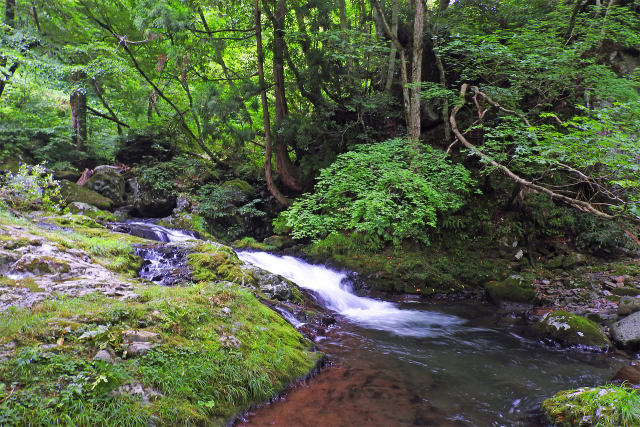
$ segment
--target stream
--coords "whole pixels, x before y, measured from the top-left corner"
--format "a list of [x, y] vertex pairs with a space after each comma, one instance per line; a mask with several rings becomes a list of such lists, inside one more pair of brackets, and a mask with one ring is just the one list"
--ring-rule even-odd
[[608, 382], [623, 361], [609, 354], [586, 353], [573, 350], [556, 350], [524, 337], [515, 325], [506, 324], [493, 306], [478, 304], [428, 304], [419, 302], [400, 304], [357, 296], [349, 288], [344, 274], [294, 258], [256, 252], [238, 252], [239, 257], [244, 261], [285, 277], [316, 294], [323, 305], [337, 314], [338, 326], [315, 344], [333, 360], [333, 366], [305, 385], [294, 389], [282, 399], [251, 412], [242, 425], [318, 426], [390, 426], [423, 425], [482, 426], [546, 425], [540, 411], [540, 402], [558, 391], [572, 387], [596, 385]]
[[[336, 314], [337, 324], [315, 340], [316, 346], [329, 357], [331, 364], [314, 378], [295, 387], [273, 402], [248, 412], [238, 424], [244, 426], [398, 426], [421, 425], [450, 426], [547, 426], [540, 410], [540, 402], [560, 390], [606, 383], [623, 363], [623, 359], [607, 354], [555, 349], [523, 336], [519, 326], [505, 322], [494, 306], [476, 303], [460, 304], [428, 304], [416, 298], [409, 303], [395, 303], [356, 295], [350, 287], [346, 274], [291, 257], [259, 252], [239, 251], [238, 256], [243, 261], [287, 278], [313, 294], [321, 305]], [[194, 234], [166, 228], [144, 222], [113, 224], [112, 228], [164, 242], [180, 241], [197, 238]], [[175, 269], [180, 257], [142, 249], [137, 253], [146, 260], [141, 275], [151, 275], [148, 279], [167, 285], [159, 271]], [[284, 309], [280, 314], [297, 328], [303, 324]]]

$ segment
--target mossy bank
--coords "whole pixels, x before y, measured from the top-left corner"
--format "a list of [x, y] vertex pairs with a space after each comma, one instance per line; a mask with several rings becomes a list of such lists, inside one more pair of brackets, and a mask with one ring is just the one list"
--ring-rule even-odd
[[[63, 221], [65, 229], [61, 232], [3, 214], [0, 218], [0, 245], [7, 261], [3, 267], [9, 278], [0, 283], [3, 295], [14, 295], [0, 314], [0, 425], [223, 425], [245, 408], [269, 398], [312, 369], [322, 355], [311, 350], [312, 344], [272, 310], [260, 303], [251, 287], [242, 285], [240, 264], [231, 250], [213, 243], [198, 245], [191, 263], [194, 270], [193, 280], [180, 286], [162, 287], [134, 277], [141, 260], [135, 256], [133, 244], [153, 242], [106, 230], [96, 223], [78, 218]], [[44, 248], [62, 260], [46, 264], [70, 266], [55, 272], [43, 267], [15, 273], [14, 264]], [[92, 291], [75, 265], [94, 265], [110, 284], [99, 282]], [[202, 259], [215, 263], [215, 271], [207, 275]], [[73, 282], [85, 283], [76, 287], [55, 285]], [[57, 273], [56, 280], [47, 281]]]

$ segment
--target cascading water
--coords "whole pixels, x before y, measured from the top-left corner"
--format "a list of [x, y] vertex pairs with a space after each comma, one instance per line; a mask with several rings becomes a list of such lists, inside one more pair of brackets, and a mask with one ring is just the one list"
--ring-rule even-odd
[[339, 272], [333, 271], [322, 266], [308, 264], [301, 260], [288, 256], [283, 257], [261, 252], [239, 252], [238, 255], [241, 260], [291, 280], [300, 287], [314, 291], [322, 300], [325, 307], [344, 316], [353, 322], [367, 328], [388, 331], [400, 336], [425, 337], [431, 337], [451, 333], [459, 325], [463, 324], [464, 320], [459, 317], [435, 312], [401, 309], [396, 304], [355, 295], [345, 284], [346, 274]]
[[[137, 247], [134, 252], [144, 261], [138, 274], [142, 278], [163, 286], [171, 286], [180, 282], [188, 280], [188, 270], [186, 263], [184, 250], [168, 245], [147, 245]], [[148, 239], [166, 243], [177, 242], [198, 239], [197, 233], [187, 230], [170, 229], [156, 224], [151, 221], [129, 221], [131, 222], [111, 223], [107, 225], [111, 230], [125, 233]]]
[[237, 255], [244, 261], [289, 279], [317, 295], [323, 305], [339, 314], [343, 320], [317, 343], [319, 349], [331, 358], [333, 365], [308, 384], [287, 394], [287, 398], [250, 414], [243, 426], [274, 425], [295, 425], [303, 427], [321, 425], [349, 426], [358, 425], [408, 426], [413, 425], [470, 426], [528, 426], [546, 425], [540, 417], [540, 402], [559, 390], [604, 383], [613, 375], [619, 362], [611, 355], [560, 351], [542, 345], [535, 340], [524, 338], [517, 325], [501, 322], [495, 315], [495, 308], [482, 305], [432, 305], [415, 302], [407, 310], [401, 305], [358, 296], [352, 293], [345, 274], [317, 265], [311, 265], [293, 257], [282, 257], [260, 252], [241, 252]]
[[[556, 351], [521, 336], [516, 328], [506, 325], [495, 326], [494, 309], [481, 306], [437, 306], [415, 303], [407, 310], [397, 304], [358, 296], [352, 293], [345, 274], [289, 257], [282, 257], [260, 252], [241, 252], [237, 255], [246, 262], [289, 279], [317, 295], [323, 304], [346, 319], [316, 342], [320, 350], [331, 357], [333, 365], [306, 386], [291, 391], [286, 398], [252, 416], [248, 425], [287, 425], [314, 426], [322, 424], [339, 426], [364, 425], [458, 425], [469, 426], [538, 425], [535, 416], [542, 400], [559, 390], [605, 383], [619, 366], [619, 362], [608, 355]], [[184, 266], [184, 245], [170, 244], [197, 238], [196, 233], [168, 229], [149, 222], [113, 223], [112, 229], [167, 243], [163, 245], [146, 245], [138, 247], [137, 252], [145, 261], [140, 275], [160, 284], [170, 285], [180, 281], [180, 265]], [[297, 328], [302, 325], [293, 315], [280, 306], [275, 308]]]
[[178, 242], [195, 239], [199, 238], [197, 233], [189, 230], [184, 230], [170, 229], [156, 224], [151, 221], [129, 221], [127, 222], [112, 223], [108, 224], [108, 228], [114, 231], [125, 233], [152, 240], [163, 242]]

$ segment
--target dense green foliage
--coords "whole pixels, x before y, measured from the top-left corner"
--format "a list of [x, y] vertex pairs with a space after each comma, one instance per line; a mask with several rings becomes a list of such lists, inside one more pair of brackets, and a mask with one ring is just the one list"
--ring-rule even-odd
[[22, 164], [16, 173], [8, 173], [0, 183], [0, 208], [7, 208], [8, 207], [21, 210], [42, 209], [41, 210], [59, 212], [62, 208], [62, 199], [60, 187], [58, 181], [54, 180], [52, 174], [48, 172], [45, 164], [40, 164], [33, 166]]
[[380, 247], [386, 243], [400, 244], [405, 239], [429, 243], [427, 227], [436, 228], [438, 215], [460, 208], [464, 203], [463, 197], [473, 183], [469, 173], [463, 166], [450, 164], [442, 153], [429, 147], [413, 147], [409, 141], [397, 139], [371, 145], [364, 145], [353, 151], [340, 155], [331, 166], [322, 170], [313, 192], [302, 197], [282, 214], [284, 221], [292, 230], [292, 237], [320, 239], [332, 233], [351, 232], [363, 234], [371, 247]]

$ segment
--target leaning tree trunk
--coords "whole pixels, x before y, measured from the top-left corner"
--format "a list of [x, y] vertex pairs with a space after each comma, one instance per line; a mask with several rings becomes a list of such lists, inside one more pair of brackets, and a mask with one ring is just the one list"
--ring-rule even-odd
[[256, 32], [257, 64], [260, 90], [261, 94], [261, 101], [263, 113], [263, 119], [265, 135], [265, 158], [264, 171], [268, 190], [279, 203], [284, 206], [288, 206], [289, 202], [287, 198], [282, 195], [274, 182], [272, 174], [271, 157], [271, 144], [270, 121], [264, 74], [264, 55], [262, 45], [261, 18], [261, 12], [259, 4], [259, 0], [254, 0], [255, 26]]
[[74, 87], [70, 95], [72, 138], [72, 142], [78, 150], [84, 150], [87, 137], [87, 112], [86, 91], [80, 87], [79, 83], [83, 83], [86, 78], [86, 73], [83, 71], [74, 71], [71, 75], [71, 80], [74, 85]]

